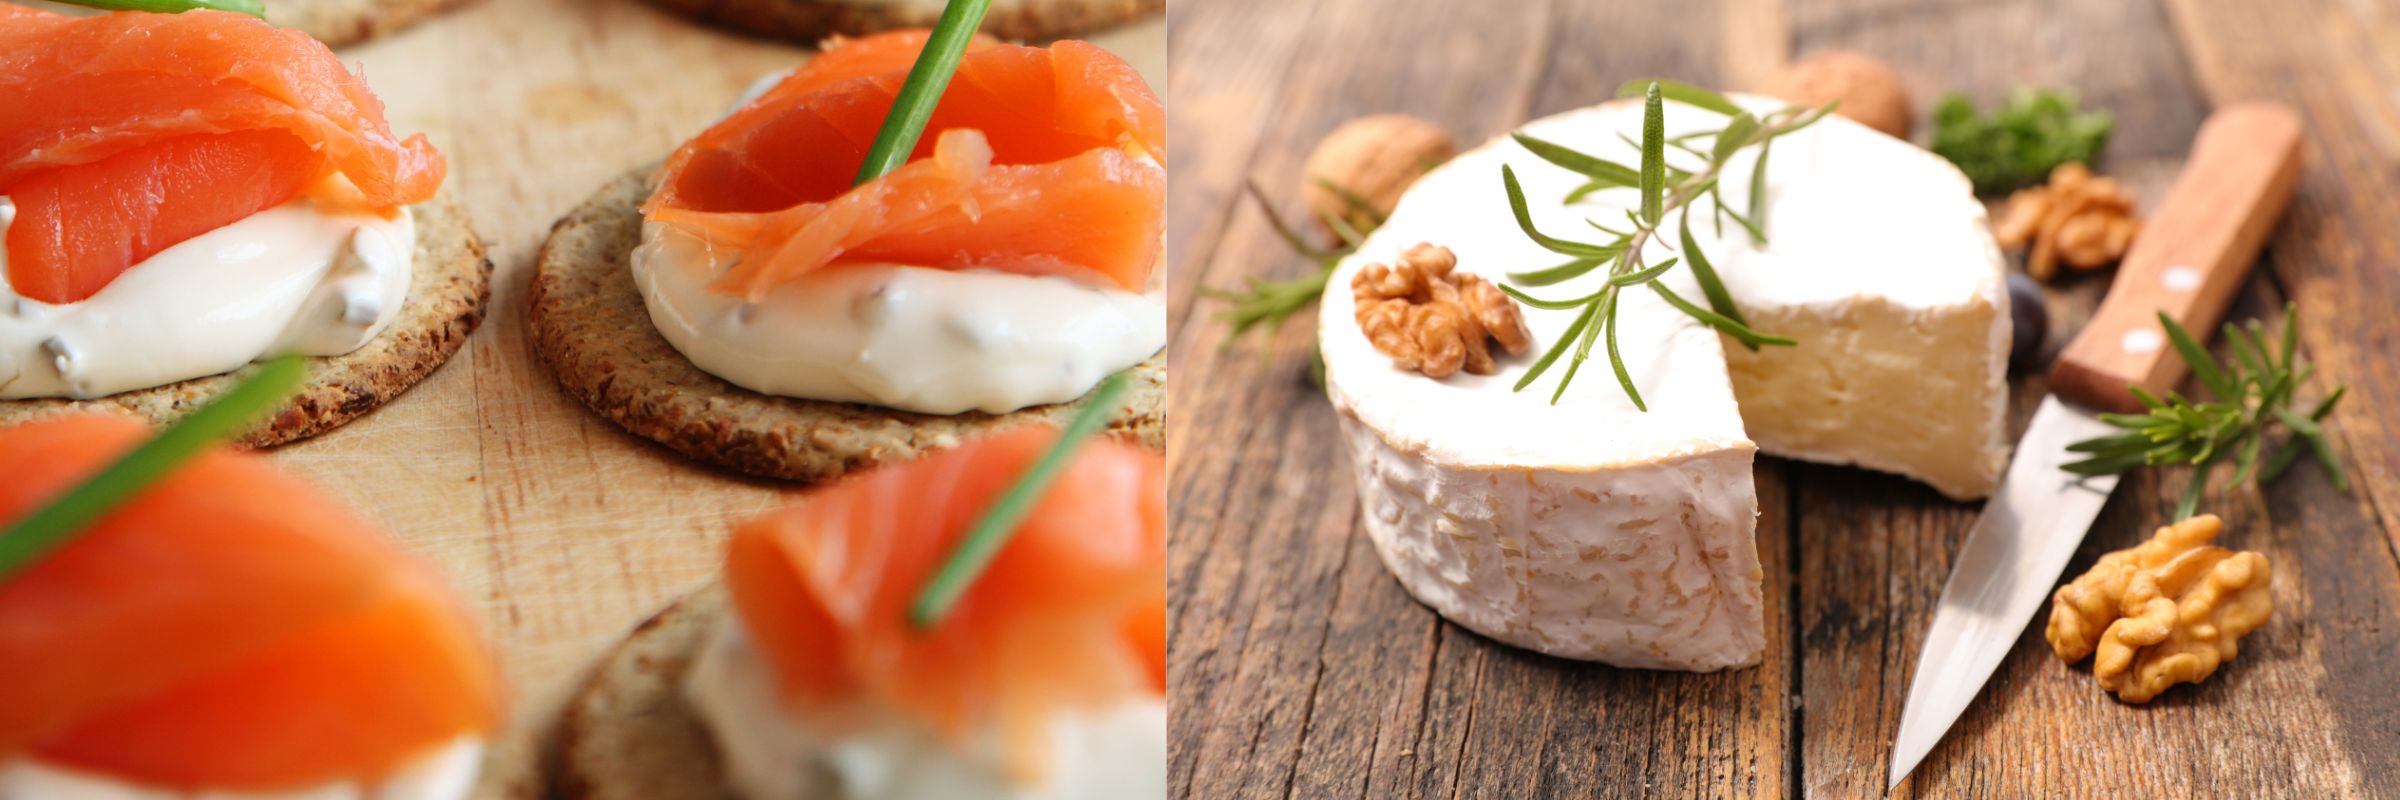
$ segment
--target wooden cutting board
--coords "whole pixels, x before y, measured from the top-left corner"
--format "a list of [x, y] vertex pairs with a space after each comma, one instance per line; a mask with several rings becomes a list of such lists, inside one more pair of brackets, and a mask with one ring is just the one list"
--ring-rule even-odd
[[[491, 752], [479, 798], [532, 797], [541, 792], [540, 763], [556, 710], [601, 650], [668, 600], [709, 579], [718, 567], [722, 535], [731, 521], [767, 509], [792, 485], [744, 479], [699, 466], [604, 422], [561, 391], [529, 346], [523, 308], [532, 259], [554, 220], [609, 179], [663, 155], [712, 121], [745, 86], [763, 75], [804, 63], [809, 50], [703, 28], [634, 0], [486, 0], [391, 39], [342, 51], [362, 66], [399, 132], [429, 132], [450, 159], [449, 189], [468, 207], [497, 264], [489, 317], [458, 356], [425, 382], [386, 407], [333, 433], [276, 451], [280, 464], [338, 495], [445, 570], [497, 647], [512, 692], [511, 721]], [[1134, 62], [1156, 86], [1164, 86], [1165, 27], [1155, 19], [1091, 38]]]

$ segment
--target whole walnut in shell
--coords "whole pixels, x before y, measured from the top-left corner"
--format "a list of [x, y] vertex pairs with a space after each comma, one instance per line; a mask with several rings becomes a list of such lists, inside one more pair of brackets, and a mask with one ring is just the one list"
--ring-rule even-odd
[[1339, 218], [1361, 231], [1373, 225], [1373, 216], [1324, 184], [1329, 183], [1365, 202], [1374, 216], [1389, 215], [1407, 188], [1425, 173], [1456, 154], [1456, 146], [1447, 132], [1433, 123], [1407, 115], [1389, 114], [1357, 118], [1341, 125], [1321, 141], [1308, 157], [1303, 171], [1301, 193], [1313, 219]]
[[1838, 100], [1837, 113], [1904, 141], [1909, 138], [1913, 119], [1911, 103], [1900, 75], [1885, 62], [1859, 52], [1835, 50], [1815, 53], [1790, 66], [1771, 83], [1766, 93], [1799, 105], [1818, 106]]

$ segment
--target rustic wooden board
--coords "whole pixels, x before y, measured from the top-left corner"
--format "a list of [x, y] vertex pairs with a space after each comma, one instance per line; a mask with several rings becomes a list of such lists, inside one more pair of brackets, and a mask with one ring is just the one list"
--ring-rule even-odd
[[[487, 0], [393, 38], [342, 52], [363, 66], [399, 130], [430, 132], [451, 160], [450, 189], [460, 195], [498, 263], [490, 316], [454, 361], [389, 406], [331, 434], [276, 451], [277, 461], [332, 491], [446, 569], [495, 643], [513, 694], [512, 720], [489, 758], [480, 798], [519, 798], [540, 794], [539, 759], [557, 707], [601, 651], [637, 621], [716, 572], [728, 522], [770, 507], [790, 485], [741, 479], [698, 466], [600, 420], [558, 389], [524, 336], [524, 300], [533, 255], [556, 218], [612, 177], [657, 158], [710, 122], [750, 81], [805, 61], [808, 50], [705, 29], [632, 0]], [[1164, 23], [1154, 20], [1092, 38], [1134, 61], [1156, 85], [1163, 85]]]
[[[1329, 407], [1306, 376], [1313, 317], [1227, 350], [1212, 302], [1176, 303], [1170, 442], [1176, 521], [1170, 567], [1171, 788], [1177, 797], [1877, 796], [1917, 648], [1954, 552], [1977, 510], [1898, 477], [1762, 457], [1757, 470], [1771, 640], [1761, 667], [1712, 675], [1642, 672], [1549, 659], [1502, 647], [1438, 620], [1391, 581], [1356, 525], [1356, 500]], [[2400, 384], [2378, 344], [2392, 339], [2391, 201], [2391, 84], [2400, 25], [2334, 2], [2291, 15], [2236, 2], [2072, 3], [1901, 4], [1876, 0], [1727, 0], [1681, 4], [1519, 2], [1461, 15], [1451, 4], [1326, 0], [1268, 5], [1284, 16], [1264, 29], [1242, 2], [1185, 3], [1173, 16], [1175, 286], [1231, 286], [1252, 275], [1291, 277], [1302, 272], [1235, 189], [1256, 177], [1279, 203], [1296, 203], [1296, 167], [1317, 136], [1352, 115], [1395, 110], [1431, 118], [1470, 144], [1524, 119], [1601, 100], [1623, 79], [1657, 73], [1728, 86], [1755, 85], [1786, 54], [1846, 46], [1891, 60], [1909, 80], [1921, 122], [1941, 89], [1962, 89], [1989, 103], [2019, 83], [2070, 86], [2120, 119], [2104, 166], [2153, 202], [2164, 192], [2211, 101], [2303, 90], [2317, 144], [2301, 199], [2234, 316], [2275, 315], [2287, 290], [2301, 302], [2304, 350], [2332, 375], [2391, 397]], [[2375, 688], [2400, 676], [2384, 659], [2400, 647], [2400, 568], [2385, 537], [2400, 493], [2382, 405], [2352, 397], [2336, 421], [2362, 490], [2352, 498], [2299, 470], [2265, 499], [2249, 490], [2212, 494], [2206, 506], [2229, 518], [2228, 544], [2264, 551], [2277, 567], [2278, 620], [2246, 642], [2243, 656], [2208, 685], [2133, 708], [2101, 694], [2085, 669], [2059, 666], [2035, 629], [1900, 796], [2384, 796], [2400, 792], [2400, 700]], [[2170, 509], [2185, 475], [2171, 472], [2127, 479], [2070, 569], [2145, 537]], [[2053, 351], [2090, 311], [2105, 283], [2085, 278], [2052, 289]], [[2038, 376], [2015, 382], [2018, 426], [2042, 393]]]

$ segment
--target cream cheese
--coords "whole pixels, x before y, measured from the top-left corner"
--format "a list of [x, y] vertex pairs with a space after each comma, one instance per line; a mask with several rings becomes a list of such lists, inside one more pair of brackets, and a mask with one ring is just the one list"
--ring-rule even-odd
[[[302, 197], [169, 247], [130, 268], [90, 298], [54, 305], [19, 296], [7, 283], [7, 251], [0, 245], [0, 398], [66, 397], [87, 399], [231, 371], [258, 359], [277, 355], [334, 356], [360, 348], [399, 315], [410, 285], [415, 238], [412, 216], [403, 208], [388, 218], [371, 212], [329, 209]], [[13, 203], [0, 196], [0, 243], [16, 215]]]
[[484, 753], [481, 739], [462, 737], [437, 747], [377, 782], [338, 781], [297, 790], [261, 792], [184, 791], [136, 785], [100, 775], [76, 771], [29, 760], [0, 761], [0, 800], [464, 800], [472, 789]]
[[633, 253], [631, 272], [655, 327], [667, 341], [702, 370], [745, 388], [768, 394], [820, 400], [865, 403], [922, 413], [951, 414], [977, 410], [996, 414], [1079, 398], [1108, 375], [1140, 363], [1163, 347], [1166, 334], [1163, 289], [1139, 293], [1088, 287], [1063, 278], [892, 265], [854, 265], [824, 269], [776, 287], [759, 303], [709, 291], [706, 286], [739, 258], [739, 252], [718, 252], [699, 237], [674, 226], [645, 222], [643, 244]]
[[883, 709], [854, 704], [804, 718], [786, 712], [777, 698], [771, 667], [730, 615], [704, 647], [684, 685], [685, 693], [712, 732], [728, 781], [746, 800], [1117, 800], [1166, 796], [1166, 706], [1163, 698], [1125, 702], [1097, 712], [1064, 714], [1051, 728], [1047, 781], [1040, 785], [1012, 785], [1001, 771], [1003, 744], [996, 732], [987, 732], [962, 752], [922, 723]]

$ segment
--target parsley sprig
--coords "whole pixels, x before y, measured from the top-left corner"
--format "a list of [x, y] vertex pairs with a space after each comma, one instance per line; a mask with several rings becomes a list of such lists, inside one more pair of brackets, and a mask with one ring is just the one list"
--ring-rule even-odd
[[2090, 163], [2098, 157], [2113, 127], [2113, 117], [2106, 111], [2079, 111], [2074, 93], [2051, 89], [2020, 89], [2004, 104], [1984, 115], [1965, 94], [1947, 94], [1936, 107], [1930, 150], [1955, 164], [1968, 176], [1979, 194], [1993, 194], [2044, 180], [2056, 167], [2069, 162]]
[[[2195, 403], [2172, 391], [2162, 400], [2137, 387], [2129, 387], [2149, 410], [2143, 414], [2102, 414], [2101, 420], [2124, 431], [2075, 443], [2067, 449], [2087, 456], [2061, 468], [2079, 475], [2117, 474], [2143, 466], [2190, 464], [2198, 466], [2177, 505], [2175, 519], [2193, 516], [2214, 468], [2229, 457], [2235, 465], [2226, 489], [2252, 479], [2262, 486], [2281, 477], [2305, 451], [2312, 455], [2339, 491], [2348, 492], [2348, 480], [2321, 424], [2346, 393], [2346, 386], [2338, 386], [2304, 415], [2290, 408], [2297, 388], [2315, 375], [2314, 367], [2296, 363], [2297, 338], [2292, 306], [2287, 304], [2279, 339], [2269, 342], [2264, 325], [2252, 319], [2245, 328], [2226, 323], [2222, 330], [2236, 359], [2230, 364], [2218, 361], [2180, 325], [2162, 312], [2159, 317], [2170, 341], [2198, 379], [2217, 399]], [[2271, 454], [2265, 454], [2271, 427], [2290, 431]]]
[[[1642, 152], [1638, 168], [1613, 162], [1517, 131], [1513, 138], [1537, 157], [1588, 178], [1565, 198], [1570, 204], [1598, 191], [1627, 188], [1639, 191], [1639, 210], [1628, 210], [1622, 230], [1591, 219], [1586, 223], [1611, 238], [1593, 243], [1544, 234], [1533, 223], [1524, 192], [1511, 166], [1502, 165], [1502, 178], [1515, 220], [1524, 233], [1542, 247], [1570, 258], [1559, 266], [1511, 274], [1502, 291], [1536, 309], [1576, 311], [1578, 316], [1513, 387], [1518, 391], [1528, 387], [1571, 350], [1573, 354], [1551, 398], [1556, 403], [1598, 341], [1603, 340], [1617, 381], [1637, 409], [1648, 410], [1624, 363], [1615, 332], [1622, 291], [1645, 287], [1684, 313], [1732, 337], [1748, 348], [1795, 344], [1794, 340], [1751, 329], [1690, 232], [1690, 213], [1676, 215], [1680, 257], [1649, 264], [1644, 248], [1662, 234], [1665, 218], [1705, 198], [1720, 236], [1729, 216], [1759, 245], [1766, 244], [1765, 168], [1773, 139], [1808, 127], [1834, 110], [1836, 103], [1814, 108], [1791, 106], [1760, 116], [1744, 110], [1718, 92], [1665, 80], [1638, 80], [1623, 85], [1618, 96], [1646, 99], [1641, 140], [1626, 139]], [[1750, 176], [1747, 211], [1729, 208], [1720, 194], [1726, 167], [1735, 154], [1755, 145], [1760, 153]], [[1727, 116], [1724, 127], [1669, 137], [1664, 134], [1664, 101], [1669, 100]], [[1517, 288], [1548, 286], [1586, 275], [1605, 266], [1611, 279], [1590, 295], [1560, 300], [1542, 300]], [[1669, 290], [1659, 279], [1678, 263], [1688, 264], [1705, 297], [1706, 308]], [[1703, 161], [1689, 170], [1667, 162], [1669, 149]]]

